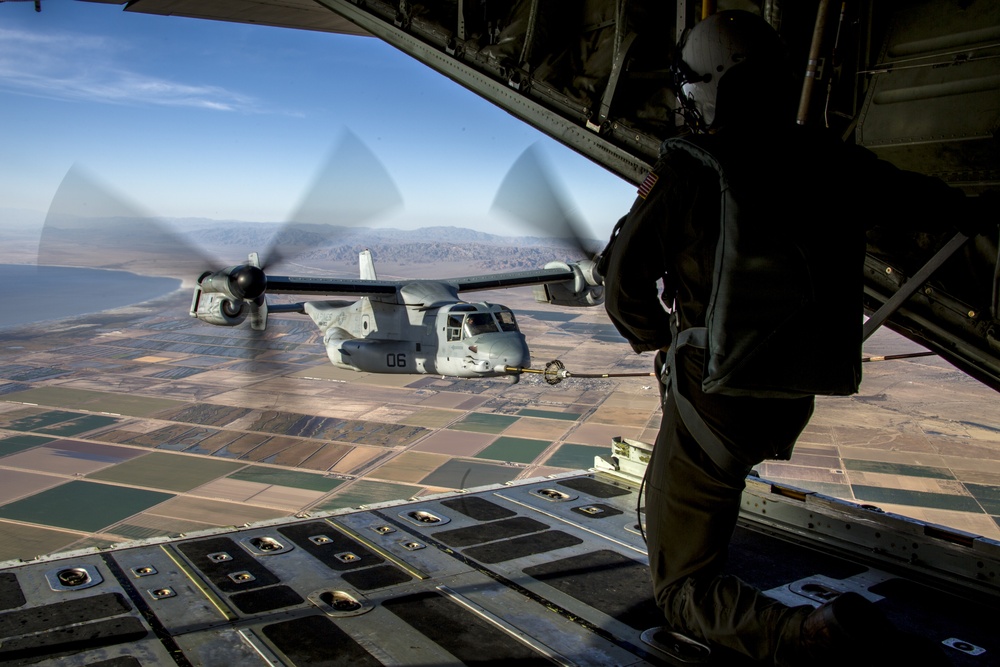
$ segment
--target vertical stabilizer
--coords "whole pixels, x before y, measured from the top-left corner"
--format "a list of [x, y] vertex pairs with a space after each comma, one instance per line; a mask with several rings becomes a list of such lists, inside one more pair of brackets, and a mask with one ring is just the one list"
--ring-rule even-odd
[[359, 253], [360, 273], [360, 278], [363, 280], [378, 280], [374, 266], [373, 259], [370, 249], [365, 249]]

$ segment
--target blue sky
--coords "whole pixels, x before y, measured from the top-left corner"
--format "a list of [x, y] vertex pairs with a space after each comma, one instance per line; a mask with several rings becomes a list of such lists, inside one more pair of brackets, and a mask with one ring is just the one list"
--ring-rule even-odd
[[406, 229], [444, 223], [515, 235], [525, 230], [488, 211], [504, 174], [524, 149], [538, 141], [584, 222], [603, 240], [634, 198], [635, 188], [377, 39], [122, 12], [120, 6], [64, 1], [43, 3], [42, 13], [35, 13], [32, 2], [0, 2], [0, 215], [15, 216], [6, 208], [31, 211], [42, 217], [64, 174], [76, 162], [149, 212], [165, 217], [198, 217], [279, 222], [289, 216], [338, 137], [346, 128], [359, 137], [385, 165], [403, 195], [404, 206], [378, 224]]

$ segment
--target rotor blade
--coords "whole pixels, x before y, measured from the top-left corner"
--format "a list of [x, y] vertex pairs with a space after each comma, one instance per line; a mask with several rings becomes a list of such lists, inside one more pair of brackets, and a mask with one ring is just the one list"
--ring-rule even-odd
[[[296, 206], [285, 227], [274, 236], [268, 249], [261, 257], [267, 268], [316, 247], [316, 243], [295, 243], [287, 228], [302, 225], [317, 225], [343, 227], [358, 227], [402, 204], [401, 193], [385, 167], [369, 148], [352, 132], [345, 130], [317, 173], [311, 185]], [[320, 235], [334, 231], [327, 229], [311, 230]], [[293, 250], [292, 245], [299, 245], [299, 250]], [[339, 229], [341, 236], [346, 230]]]
[[571, 215], [567, 200], [535, 144], [527, 148], [511, 167], [497, 191], [491, 210], [504, 212], [524, 222], [531, 228], [545, 235], [562, 240], [587, 258], [593, 258], [597, 252], [586, 243], [583, 225]]
[[42, 229], [37, 259], [38, 265], [54, 265], [120, 269], [142, 274], [192, 280], [202, 272], [218, 267], [218, 262], [201, 251], [174, 231], [164, 222], [153, 217], [100, 183], [82, 167], [74, 165], [67, 173], [53, 198]]

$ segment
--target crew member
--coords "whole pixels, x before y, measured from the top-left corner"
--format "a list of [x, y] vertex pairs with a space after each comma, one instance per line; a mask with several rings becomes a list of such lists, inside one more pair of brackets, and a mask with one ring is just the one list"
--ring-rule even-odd
[[[876, 223], [933, 221], [932, 225], [948, 224], [964, 195], [934, 179], [896, 169], [870, 153], [794, 123], [795, 84], [783, 43], [767, 23], [753, 13], [727, 10], [702, 20], [683, 38], [674, 64], [676, 87], [691, 136], [668, 142], [628, 215], [621, 219], [601, 260], [608, 314], [636, 352], [656, 350], [665, 394], [662, 420], [646, 480], [646, 527], [654, 595], [670, 629], [706, 643], [778, 665], [868, 664], [912, 650], [915, 642], [902, 639], [876, 606], [858, 594], [845, 594], [821, 607], [788, 607], [726, 572], [726, 553], [737, 521], [746, 474], [764, 459], [787, 459], [813, 412], [814, 394], [853, 394], [860, 381], [863, 267], [866, 229]], [[921, 654], [921, 664], [933, 664], [936, 647]], [[776, 346], [795, 353], [778, 356]]]

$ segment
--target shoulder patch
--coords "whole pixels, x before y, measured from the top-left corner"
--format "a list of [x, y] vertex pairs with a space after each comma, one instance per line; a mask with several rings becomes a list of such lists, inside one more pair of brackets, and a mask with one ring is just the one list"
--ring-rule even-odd
[[640, 198], [646, 199], [657, 182], [659, 177], [654, 171], [650, 171], [638, 189], [637, 193]]

